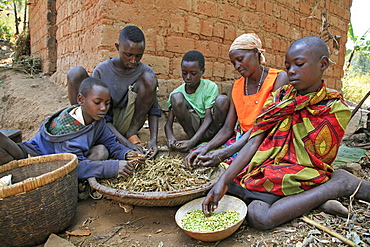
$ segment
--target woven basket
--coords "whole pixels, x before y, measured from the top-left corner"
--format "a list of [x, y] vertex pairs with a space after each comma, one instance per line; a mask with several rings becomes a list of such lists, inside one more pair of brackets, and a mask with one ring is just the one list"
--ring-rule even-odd
[[51, 233], [57, 233], [63, 230], [71, 224], [76, 212], [78, 188], [77, 169], [78, 159], [74, 154], [65, 153], [42, 156], [10, 162], [0, 167], [0, 177], [10, 174], [12, 174], [13, 185], [0, 188], [0, 227], [1, 225], [0, 238], [0, 246], [34, 246], [43, 243]]
[[[204, 184], [186, 189], [170, 191], [154, 192], [140, 192], [117, 189], [110, 187], [105, 186], [101, 184], [94, 178], [89, 178], [88, 180], [91, 187], [99, 192], [103, 195], [109, 198], [122, 203], [140, 206], [147, 206], [151, 207], [158, 206], [166, 206], [168, 207], [181, 205], [191, 200], [202, 196], [206, 194], [212, 187], [224, 170], [221, 168], [215, 168], [213, 175], [214, 179]], [[167, 152], [168, 154], [173, 155], [179, 154], [183, 156], [185, 155], [177, 152]]]

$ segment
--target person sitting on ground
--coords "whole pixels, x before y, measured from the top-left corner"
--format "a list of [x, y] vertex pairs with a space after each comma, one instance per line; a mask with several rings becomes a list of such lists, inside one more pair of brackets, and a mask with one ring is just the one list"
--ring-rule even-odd
[[346, 171], [341, 169], [333, 171], [331, 164], [335, 159], [351, 114], [350, 110], [344, 102], [341, 94], [334, 90], [328, 89], [322, 79], [323, 72], [329, 67], [329, 54], [328, 49], [324, 41], [318, 37], [310, 36], [295, 40], [287, 50], [285, 63], [290, 83], [279, 90], [267, 101], [251, 132], [249, 141], [241, 150], [235, 159], [222, 175], [207, 195], [202, 204], [203, 213], [210, 216], [225, 193], [239, 197], [248, 204], [247, 222], [250, 226], [261, 229], [270, 229], [308, 212], [329, 200], [352, 195], [358, 188], [355, 198], [370, 202], [370, 183], [359, 179]]
[[[261, 41], [257, 35], [253, 33], [247, 33], [236, 38], [230, 47], [229, 52], [229, 57], [231, 62], [242, 77], [236, 80], [232, 89], [232, 98], [225, 122], [223, 126], [210, 142], [192, 151], [185, 159], [188, 166], [194, 165], [215, 166], [225, 160], [229, 164], [239, 150], [248, 142], [249, 132], [265, 101], [271, 92], [288, 83], [287, 75], [284, 71], [266, 67], [260, 64], [265, 63]], [[213, 149], [220, 148], [217, 150]]]
[[[165, 132], [168, 142], [168, 148], [185, 152], [188, 151], [200, 142], [208, 141], [217, 133], [224, 123], [229, 105], [229, 100], [227, 96], [218, 94], [218, 88], [217, 84], [209, 80], [201, 78], [205, 70], [205, 62], [203, 54], [201, 52], [193, 50], [186, 53], [183, 57], [181, 63], [182, 75], [184, 83], [170, 93], [168, 103], [169, 113], [167, 121], [165, 125]], [[177, 141], [173, 134], [173, 124], [175, 116], [185, 132], [188, 136], [190, 140]]]
[[[143, 144], [137, 134], [144, 124], [148, 116], [150, 136], [150, 140], [148, 144], [148, 151], [152, 151], [151, 156], [153, 158], [158, 151], [157, 141], [158, 129], [158, 119], [161, 115], [161, 111], [158, 107], [157, 90], [158, 84], [156, 76], [152, 68], [140, 62], [145, 49], [145, 38], [143, 33], [137, 26], [126, 26], [121, 31], [119, 37], [119, 42], [115, 44], [119, 56], [107, 60], [99, 64], [94, 70], [92, 76], [101, 79], [109, 86], [112, 99], [112, 106], [107, 115], [108, 126], [116, 136], [118, 141], [131, 149], [143, 152], [143, 148], [138, 144]], [[76, 104], [76, 98], [79, 86], [82, 80], [89, 76], [84, 68], [79, 66], [70, 68], [67, 74], [69, 100], [71, 104]]]
[[132, 164], [125, 160], [126, 153], [133, 151], [117, 141], [115, 137], [108, 127], [104, 118], [110, 107], [110, 94], [108, 86], [99, 79], [90, 77], [83, 80], [79, 88], [79, 93], [77, 97], [78, 105], [73, 105], [58, 111], [46, 119], [42, 124], [39, 131], [34, 138], [26, 142], [16, 143], [0, 132], [0, 164], [4, 164], [13, 160], [26, 159], [28, 155], [37, 156], [61, 153], [70, 153], [75, 154], [78, 158], [79, 163], [77, 168], [79, 179], [85, 179], [90, 177], [105, 178], [112, 178], [116, 177], [120, 174], [126, 176], [130, 174], [133, 168]]

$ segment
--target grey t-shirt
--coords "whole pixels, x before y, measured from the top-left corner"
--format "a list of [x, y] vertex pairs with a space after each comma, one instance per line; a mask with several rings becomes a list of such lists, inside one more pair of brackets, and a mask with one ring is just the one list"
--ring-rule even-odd
[[128, 94], [127, 94], [129, 86], [134, 84], [141, 75], [146, 71], [152, 72], [154, 75], [154, 72], [151, 67], [141, 62], [139, 62], [137, 67], [133, 70], [128, 73], [124, 73], [113, 64], [113, 59], [111, 58], [99, 64], [94, 70], [92, 76], [100, 79], [106, 83], [109, 87], [112, 101], [112, 108], [121, 108], [125, 106], [127, 102], [128, 98]]

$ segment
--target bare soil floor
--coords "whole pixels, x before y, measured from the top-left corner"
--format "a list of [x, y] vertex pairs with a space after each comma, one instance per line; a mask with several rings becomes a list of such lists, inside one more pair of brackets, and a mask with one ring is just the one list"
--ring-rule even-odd
[[[198, 241], [189, 237], [178, 228], [174, 220], [174, 216], [178, 207], [146, 207], [134, 206], [132, 211], [126, 213], [115, 201], [105, 198], [96, 201], [90, 198], [78, 202], [76, 217], [72, 225], [57, 235], [68, 240], [76, 246], [200, 246], [315, 246], [346, 246], [344, 244], [324, 231], [320, 230], [298, 218], [279, 227], [268, 231], [260, 231], [243, 224], [236, 233], [226, 239], [216, 243], [209, 243]], [[9, 69], [0, 68], [0, 128], [15, 129], [22, 129], [23, 141], [30, 139], [37, 131], [43, 119], [57, 110], [68, 105], [67, 93], [66, 88], [52, 83], [49, 77], [31, 76], [25, 74], [17, 73]], [[350, 221], [345, 218], [326, 214], [316, 210], [309, 212], [306, 216], [313, 219], [348, 238], [354, 240], [359, 239], [359, 246], [367, 246], [370, 242], [370, 208], [369, 203], [353, 200]], [[164, 115], [160, 120], [159, 135], [159, 145], [166, 145], [163, 127], [166, 118]], [[369, 180], [369, 166], [365, 164], [357, 171], [357, 175]], [[76, 230], [88, 230], [92, 233], [87, 236], [72, 236], [65, 232]], [[144, 140], [148, 140], [148, 129], [142, 129], [139, 136]], [[175, 124], [176, 132], [180, 138], [186, 137], [179, 126]], [[345, 206], [349, 206], [349, 200], [342, 200]]]

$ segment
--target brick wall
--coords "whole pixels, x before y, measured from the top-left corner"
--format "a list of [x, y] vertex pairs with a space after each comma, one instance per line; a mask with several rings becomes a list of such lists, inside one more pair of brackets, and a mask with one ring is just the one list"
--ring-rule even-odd
[[[233, 40], [239, 35], [245, 32], [256, 32], [261, 39], [266, 50], [267, 66], [284, 69], [284, 55], [287, 48], [294, 39], [309, 35], [322, 35], [325, 40], [329, 37], [327, 43], [332, 53], [331, 58], [334, 62], [325, 73], [325, 77], [330, 87], [340, 90], [343, 71], [346, 37], [352, 0], [268, 0], [264, 1], [250, 0], [105, 0], [84, 1], [80, 0], [55, 0], [55, 14], [49, 3], [53, 0], [32, 0], [36, 2], [30, 8], [31, 49], [33, 54], [42, 58], [43, 64], [56, 63], [56, 70], [50, 70], [50, 66], [43, 66], [43, 72], [48, 73], [56, 72], [52, 77], [59, 83], [66, 84], [65, 75], [69, 67], [81, 65], [91, 72], [95, 66], [106, 59], [117, 55], [114, 45], [118, 38], [119, 31], [128, 24], [134, 24], [141, 28], [146, 36], [146, 51], [141, 61], [153, 67], [160, 81], [160, 94], [166, 94], [181, 83], [180, 61], [184, 53], [193, 49], [201, 51], [206, 56], [206, 71], [204, 77], [218, 82], [222, 91], [227, 92], [231, 81], [238, 76], [228, 58], [228, 49]], [[47, 41], [52, 36], [46, 16], [56, 14], [56, 21], [54, 25], [57, 48], [49, 47]], [[56, 49], [56, 57], [47, 56], [47, 50]], [[326, 13], [325, 19], [321, 18], [323, 13]], [[335, 39], [340, 42], [335, 46]]]
[[31, 3], [30, 10], [30, 17], [31, 43], [31, 53], [36, 56], [40, 57], [42, 60], [42, 71], [47, 74], [55, 73], [56, 67], [57, 58], [56, 54], [57, 50], [56, 41], [56, 32], [57, 28], [56, 23], [56, 19], [55, 0], [43, 0], [41, 1], [35, 0], [29, 2]]

